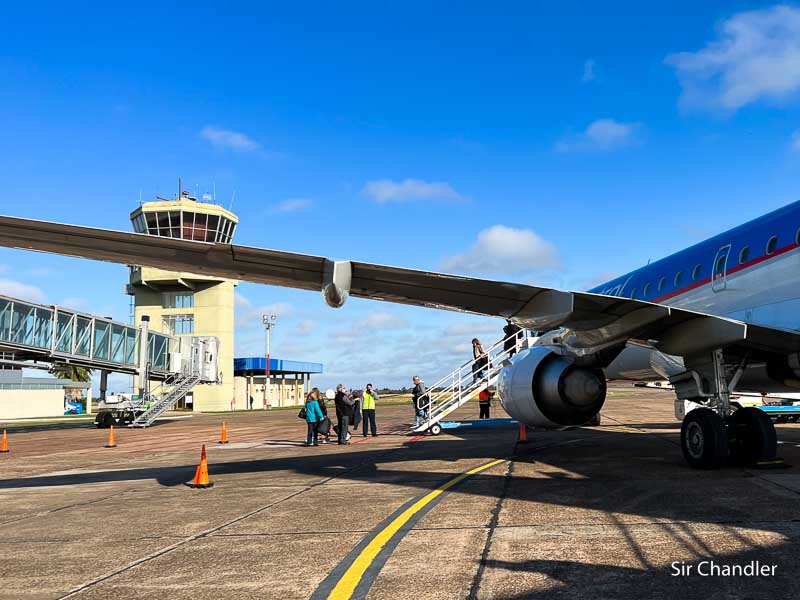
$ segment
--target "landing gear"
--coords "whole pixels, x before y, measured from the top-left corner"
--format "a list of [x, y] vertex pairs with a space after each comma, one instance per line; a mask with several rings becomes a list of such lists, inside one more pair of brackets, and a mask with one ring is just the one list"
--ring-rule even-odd
[[732, 436], [731, 453], [733, 458], [739, 463], [745, 465], [753, 465], [761, 461], [771, 460], [775, 458], [777, 449], [777, 439], [775, 429], [770, 418], [762, 411], [754, 407], [745, 407], [734, 412], [731, 418], [731, 432]]
[[724, 421], [717, 413], [707, 408], [698, 408], [688, 413], [684, 419], [681, 430], [681, 444], [684, 458], [691, 467], [701, 469], [715, 469], [721, 467], [727, 459], [729, 451], [729, 441]]
[[[774, 426], [767, 414], [755, 407], [742, 407], [730, 401], [730, 394], [735, 388], [747, 365], [747, 355], [740, 360], [738, 367], [727, 369], [722, 350], [714, 350], [709, 360], [694, 359], [692, 369], [671, 378], [678, 399], [676, 403], [676, 416], [684, 417], [681, 432], [681, 445], [684, 458], [691, 467], [702, 469], [715, 469], [721, 467], [730, 459], [739, 464], [750, 466], [765, 461], [773, 460], [776, 456], [777, 442]], [[688, 401], [704, 405], [686, 413], [684, 402]]]

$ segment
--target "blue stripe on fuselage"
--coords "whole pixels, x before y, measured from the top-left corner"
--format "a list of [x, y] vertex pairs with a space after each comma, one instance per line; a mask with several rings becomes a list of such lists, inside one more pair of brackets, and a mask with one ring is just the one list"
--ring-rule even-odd
[[[779, 237], [775, 248], [779, 249], [797, 243], [800, 233], [800, 201], [797, 201], [650, 264], [587, 291], [590, 292], [631, 298], [631, 292], [636, 290], [635, 299], [654, 301], [667, 296], [672, 297], [695, 287], [698, 281], [708, 280], [712, 274], [714, 261], [720, 248], [731, 244], [727, 265], [728, 269], [738, 266], [740, 252], [745, 246], [749, 247], [748, 261], [764, 256], [769, 239], [773, 236]], [[691, 279], [693, 270], [700, 263], [701, 268], [696, 280]], [[658, 290], [658, 283], [663, 276], [667, 279], [662, 290]], [[643, 288], [650, 283], [649, 295], [643, 297]], [[675, 285], [675, 277], [678, 272], [682, 273], [681, 280]]]

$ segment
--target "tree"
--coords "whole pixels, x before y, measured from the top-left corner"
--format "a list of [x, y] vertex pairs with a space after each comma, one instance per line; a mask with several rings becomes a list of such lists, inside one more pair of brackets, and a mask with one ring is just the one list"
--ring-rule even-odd
[[52, 368], [51, 372], [59, 378], [79, 382], [87, 382], [91, 381], [92, 371], [93, 370], [66, 363], [59, 363]]

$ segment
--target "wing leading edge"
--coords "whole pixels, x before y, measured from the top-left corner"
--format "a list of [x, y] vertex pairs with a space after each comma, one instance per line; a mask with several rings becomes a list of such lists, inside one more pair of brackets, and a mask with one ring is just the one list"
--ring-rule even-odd
[[333, 261], [323, 257], [241, 246], [190, 241], [11, 217], [0, 216], [0, 246], [33, 250], [124, 264], [132, 264], [323, 292], [329, 304], [339, 307], [348, 296], [509, 318], [529, 328], [543, 330], [564, 328], [563, 341], [579, 351], [590, 352], [631, 339], [641, 340], [667, 353], [684, 356], [715, 348], [740, 347], [748, 351], [782, 354], [800, 351], [800, 334], [642, 301], [585, 292], [571, 292], [542, 287], [350, 261]]

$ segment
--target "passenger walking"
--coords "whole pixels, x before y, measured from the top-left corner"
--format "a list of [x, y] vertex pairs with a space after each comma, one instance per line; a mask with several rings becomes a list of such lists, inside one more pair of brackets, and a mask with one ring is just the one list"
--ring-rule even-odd
[[253, 410], [254, 399], [252, 395], [250, 395], [249, 398], [249, 409], [252, 410]]
[[331, 424], [328, 414], [326, 402], [326, 396], [321, 393], [319, 389], [315, 387], [311, 391], [317, 393], [318, 401], [324, 419], [319, 423], [318, 430], [318, 437], [321, 437], [320, 444], [329, 444]]
[[306, 418], [308, 429], [306, 446], [318, 446], [318, 428], [319, 424], [324, 418], [319, 405], [319, 391], [315, 389], [308, 394], [305, 405]]
[[490, 419], [490, 412], [491, 402], [494, 396], [494, 392], [487, 386], [479, 392], [479, 419]]
[[415, 411], [414, 429], [427, 420], [428, 416], [427, 409], [427, 405], [429, 401], [427, 391], [424, 384], [418, 375], [415, 375], [412, 380], [414, 384], [414, 387], [412, 393], [412, 401]]
[[505, 342], [504, 343], [504, 349], [508, 354], [509, 357], [513, 356], [517, 351], [520, 340], [520, 333], [523, 329], [508, 319], [506, 319], [507, 323], [503, 329]]
[[472, 342], [473, 350], [473, 357], [474, 361], [472, 366], [473, 376], [473, 384], [477, 383], [484, 373], [484, 372], [488, 366], [488, 355], [484, 349], [482, 344], [478, 338], [473, 338]]
[[379, 397], [376, 391], [374, 391], [372, 383], [368, 383], [364, 392], [362, 403], [363, 425], [362, 434], [363, 432], [363, 437], [366, 437], [370, 428], [372, 432], [373, 437], [378, 435], [376, 426], [375, 409], [375, 404]]
[[338, 384], [335, 398], [335, 402], [338, 425], [338, 444], [341, 445], [349, 444], [348, 440], [349, 432], [348, 433], [349, 424], [353, 416], [354, 401], [343, 384]]

